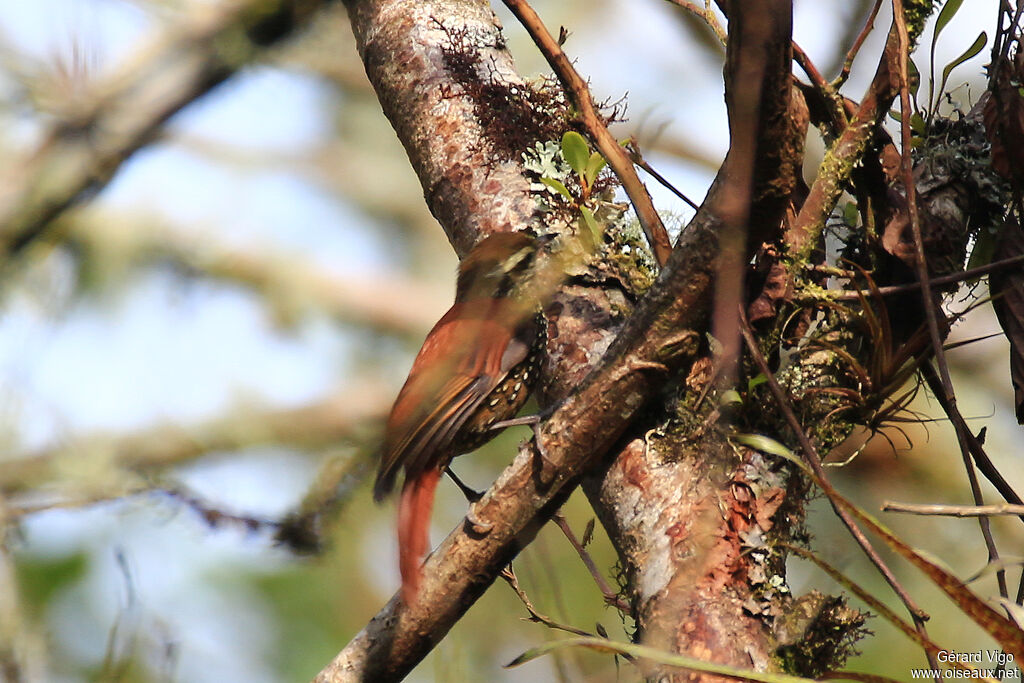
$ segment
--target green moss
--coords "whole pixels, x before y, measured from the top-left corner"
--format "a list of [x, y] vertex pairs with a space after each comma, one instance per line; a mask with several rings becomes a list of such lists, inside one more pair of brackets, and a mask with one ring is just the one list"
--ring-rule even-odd
[[816, 678], [828, 672], [842, 668], [847, 658], [856, 653], [854, 644], [869, 633], [864, 627], [868, 615], [848, 606], [844, 598], [824, 595], [816, 591], [812, 592], [792, 602], [789, 609], [777, 620], [773, 631], [778, 643], [775, 653], [777, 664], [783, 672], [811, 678]]
[[927, 21], [934, 10], [937, 4], [935, 0], [904, 0], [904, 15], [909, 38], [912, 46], [916, 43], [924, 29]]

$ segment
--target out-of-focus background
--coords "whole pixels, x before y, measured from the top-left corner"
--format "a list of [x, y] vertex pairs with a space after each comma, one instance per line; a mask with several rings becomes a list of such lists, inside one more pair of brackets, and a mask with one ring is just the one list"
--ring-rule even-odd
[[[0, 282], [0, 449], [0, 641], [25, 664], [18, 681], [113, 681], [264, 682], [309, 680], [397, 588], [392, 505], [373, 505], [367, 486], [384, 416], [426, 331], [450, 304], [456, 261], [363, 74], [343, 7], [337, 2], [280, 45], [231, 56], [232, 77], [179, 112], [117, 170], [108, 186], [67, 212], [43, 236], [7, 253]], [[83, 161], [53, 144], [53, 132], [82, 124], [84, 113], [100, 111], [115, 140], [120, 121], [148, 115], [144, 105], [111, 114], [103, 98], [133, 89], [174, 90], [176, 71], [204, 49], [202, 28], [224, 21], [234, 3], [192, 0], [6, 0], [0, 14], [0, 205], [73, 182]], [[728, 143], [721, 80], [722, 52], [711, 35], [671, 3], [652, 0], [536, 1], [545, 22], [571, 32], [566, 47], [599, 98], [628, 96], [628, 120], [616, 133], [637, 135], [648, 160], [694, 200], [700, 201]], [[629, 665], [598, 654], [565, 652], [507, 671], [500, 667], [526, 649], [561, 634], [529, 621], [519, 597], [499, 582], [409, 679], [419, 681], [633, 680]], [[872, 510], [884, 499], [920, 502], [970, 501], [949, 426], [932, 422], [891, 436], [897, 450], [879, 438], [836, 476], [840, 486]], [[624, 639], [624, 627], [560, 532], [547, 528], [515, 563], [520, 582], [536, 608], [558, 622]], [[988, 430], [988, 450], [1020, 490], [1019, 428], [1012, 419], [1005, 341], [996, 338], [953, 351], [962, 411]], [[797, 1], [795, 38], [829, 77], [834, 76], [871, 3]], [[984, 566], [984, 546], [972, 520], [886, 518], [887, 522], [965, 576]], [[873, 620], [878, 636], [864, 641], [852, 668], [905, 680], [924, 657], [886, 624]], [[992, 647], [906, 566], [899, 569], [931, 613], [934, 639], [962, 652]], [[819, 551], [884, 597], [887, 593], [822, 503], [812, 518]], [[995, 0], [969, 0], [937, 47], [939, 69], [995, 22]], [[481, 489], [496, 476], [525, 432], [511, 430], [478, 455], [460, 460], [457, 470]], [[323, 533], [322, 552], [301, 556], [276, 542], [277, 523], [286, 518]], [[950, 78], [953, 105], [967, 110], [981, 92], [984, 52]], [[873, 71], [888, 20], [884, 9], [846, 91], [856, 99]], [[499, 11], [522, 74], [539, 75], [545, 65], [512, 18]], [[466, 502], [446, 483], [433, 518], [435, 542], [458, 522]], [[803, 563], [791, 566], [793, 592], [838, 589]], [[995, 524], [1006, 555], [1024, 555], [1021, 526], [1002, 519]], [[989, 309], [981, 308], [954, 335], [965, 338], [998, 330]], [[589, 549], [614, 586], [614, 554], [599, 528]], [[692, 212], [652, 182], [657, 204], [683, 222]], [[578, 495], [566, 507], [569, 523], [581, 535], [591, 515]], [[975, 585], [985, 595], [996, 593], [989, 576]], [[939, 414], [923, 397], [915, 407]]]

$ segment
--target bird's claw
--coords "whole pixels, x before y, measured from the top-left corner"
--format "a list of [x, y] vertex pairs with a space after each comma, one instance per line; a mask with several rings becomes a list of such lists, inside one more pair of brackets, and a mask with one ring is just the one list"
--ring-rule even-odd
[[465, 519], [471, 531], [475, 534], [481, 536], [486, 536], [493, 528], [493, 524], [479, 519], [476, 515], [472, 505], [465, 515]]
[[538, 481], [542, 487], [547, 487], [553, 482], [557, 467], [555, 462], [549, 457], [542, 438], [541, 424], [537, 423], [533, 425], [535, 451], [536, 455], [535, 463], [535, 471]]

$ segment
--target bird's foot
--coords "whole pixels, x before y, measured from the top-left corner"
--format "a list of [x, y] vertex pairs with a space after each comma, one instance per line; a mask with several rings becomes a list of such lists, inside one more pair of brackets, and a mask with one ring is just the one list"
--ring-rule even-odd
[[487, 429], [494, 431], [504, 429], [509, 427], [525, 425], [536, 425], [544, 418], [539, 414], [535, 414], [499, 421], [494, 423]]
[[475, 503], [467, 511], [465, 519], [470, 531], [474, 534], [480, 536], [486, 536], [493, 528], [493, 524], [482, 520], [477, 517], [474, 511]]

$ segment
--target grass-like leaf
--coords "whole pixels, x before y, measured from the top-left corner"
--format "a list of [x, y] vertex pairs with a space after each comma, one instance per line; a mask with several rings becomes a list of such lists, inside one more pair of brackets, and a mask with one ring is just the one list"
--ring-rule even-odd
[[736, 442], [762, 452], [784, 458], [792, 462], [798, 462], [803, 465], [790, 449], [776, 440], [763, 434], [737, 434], [732, 437]]
[[668, 666], [763, 683], [811, 683], [812, 679], [779, 673], [759, 672], [708, 662], [684, 655], [667, 652], [651, 647], [628, 643], [621, 643], [599, 638], [588, 637], [567, 639], [549, 642], [525, 652], [506, 665], [506, 668], [515, 667], [538, 658], [556, 650], [569, 647], [579, 647], [605, 653], [622, 655], [645, 660]]
[[932, 42], [933, 46], [937, 41], [938, 37], [945, 27], [950, 22], [962, 5], [963, 0], [948, 0], [944, 4], [937, 18], [933, 34]]
[[958, 57], [952, 61], [943, 68], [939, 92], [941, 94], [945, 89], [950, 73], [959, 65], [977, 55], [983, 49], [987, 42], [987, 33], [983, 30], [971, 45]]

